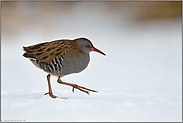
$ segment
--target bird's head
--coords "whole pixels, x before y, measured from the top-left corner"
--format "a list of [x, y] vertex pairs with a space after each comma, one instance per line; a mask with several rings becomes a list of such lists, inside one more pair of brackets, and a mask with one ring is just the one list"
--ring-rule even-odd
[[76, 39], [74, 40], [78, 40], [78, 46], [80, 50], [84, 53], [88, 54], [89, 52], [94, 51], [104, 55], [106, 55], [106, 54], [94, 47], [90, 40], [89, 40], [85, 38], [78, 38], [80, 39]]

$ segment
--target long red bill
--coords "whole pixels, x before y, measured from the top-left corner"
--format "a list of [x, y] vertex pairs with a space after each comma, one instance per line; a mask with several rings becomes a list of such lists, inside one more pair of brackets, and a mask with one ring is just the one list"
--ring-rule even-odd
[[106, 54], [94, 47], [90, 49], [92, 50], [90, 51], [94, 51], [104, 55], [106, 55]]

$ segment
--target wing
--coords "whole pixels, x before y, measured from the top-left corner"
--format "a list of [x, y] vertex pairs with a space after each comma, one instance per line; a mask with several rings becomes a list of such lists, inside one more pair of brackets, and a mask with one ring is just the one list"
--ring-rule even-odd
[[27, 58], [31, 58], [35, 59], [40, 60], [43, 62], [51, 63], [53, 59], [59, 56], [64, 56], [66, 52], [72, 49], [76, 49], [77, 48], [75, 44], [75, 41], [71, 40], [57, 40], [55, 41], [42, 43], [34, 45], [33, 46], [23, 47], [24, 51], [27, 51], [22, 55]]

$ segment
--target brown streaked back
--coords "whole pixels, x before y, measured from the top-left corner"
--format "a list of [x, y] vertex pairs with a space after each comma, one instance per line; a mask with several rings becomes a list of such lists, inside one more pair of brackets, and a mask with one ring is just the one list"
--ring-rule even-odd
[[64, 56], [66, 52], [74, 50], [79, 50], [76, 44], [78, 42], [71, 40], [57, 40], [55, 41], [42, 43], [26, 47], [23, 47], [24, 51], [26, 51], [23, 55], [24, 57], [38, 59], [36, 60], [41, 60], [43, 62], [51, 63], [53, 59], [59, 56]]

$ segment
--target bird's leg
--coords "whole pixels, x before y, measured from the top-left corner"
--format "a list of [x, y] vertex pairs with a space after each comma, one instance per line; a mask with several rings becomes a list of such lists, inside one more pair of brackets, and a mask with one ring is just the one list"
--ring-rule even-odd
[[56, 98], [58, 97], [54, 95], [53, 95], [50, 82], [50, 74], [48, 74], [47, 77], [48, 82], [49, 92], [44, 94], [45, 95], [49, 94], [51, 96], [49, 97]]
[[59, 76], [57, 82], [61, 84], [63, 84], [73, 87], [72, 91], [74, 92], [74, 88], [75, 88], [88, 94], [89, 94], [89, 91], [96, 92], [98, 93], [98, 91], [92, 90], [78, 85], [74, 84], [61, 81], [61, 78], [60, 80], [61, 76], [60, 78]]

